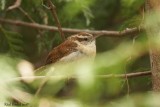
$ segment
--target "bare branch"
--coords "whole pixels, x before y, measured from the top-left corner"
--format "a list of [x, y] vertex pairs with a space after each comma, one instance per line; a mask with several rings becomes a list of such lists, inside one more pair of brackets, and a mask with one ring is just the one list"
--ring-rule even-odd
[[[23, 13], [32, 23], [36, 23], [33, 19], [23, 8], [19, 7], [18, 8], [22, 14]], [[44, 35], [43, 34], [43, 33], [38, 27], [37, 30], [40, 36]]]
[[16, 0], [14, 4], [13, 5], [8, 7], [7, 10], [7, 11], [12, 10], [19, 7], [21, 4], [21, 0]]
[[56, 12], [56, 8], [52, 2], [50, 1], [52, 0], [47, 0], [49, 8], [54, 18], [58, 28], [58, 30], [63, 41], [65, 40], [65, 37], [63, 33], [62, 28], [57, 15]]
[[[113, 37], [119, 37], [127, 35], [132, 36], [133, 34], [137, 34], [143, 31], [145, 29], [142, 27], [136, 27], [132, 28], [128, 28], [124, 30], [120, 31], [116, 31], [100, 30], [94, 30], [78, 29], [62, 28], [63, 32], [69, 33], [73, 33], [86, 32], [97, 35], [98, 34], [100, 34], [104, 36]], [[58, 31], [58, 28], [54, 26], [40, 25], [42, 24], [33, 23], [29, 23], [21, 21], [16, 20], [12, 20], [0, 18], [0, 23], [12, 24], [13, 25], [20, 26], [24, 26], [33, 28], [38, 29], [36, 28], [40, 29], [49, 30], [55, 31]]]
[[36, 22], [32, 19], [31, 15], [30, 17], [29, 15], [23, 8], [19, 7], [18, 8], [20, 11], [21, 12], [33, 23], [34, 23]]
[[127, 95], [129, 95], [130, 91], [129, 81], [127, 75], [125, 75], [125, 77], [127, 88]]
[[[143, 71], [141, 72], [130, 73], [124, 74], [113, 74], [101, 75], [97, 75], [94, 77], [99, 78], [127, 78], [125, 77], [130, 78], [145, 76], [150, 76], [151, 75], [151, 71]], [[29, 77], [20, 77], [12, 78], [8, 80], [7, 81], [7, 82], [11, 82], [18, 81], [26, 79], [46, 79], [46, 76], [31, 76]], [[65, 75], [58, 75], [54, 76], [49, 76], [50, 79], [61, 79], [59, 78], [64, 79], [69, 79], [67, 78], [74, 79], [78, 78], [80, 77], [76, 76], [69, 77]], [[83, 77], [84, 79], [84, 76]]]
[[117, 78], [127, 78], [125, 77], [130, 78], [144, 76], [146, 76], [151, 75], [151, 71], [144, 71], [142, 72], [129, 73], [125, 74], [116, 74], [102, 75], [97, 75], [97, 77], [102, 78], [114, 78], [112, 77]]
[[45, 78], [44, 77], [41, 83], [36, 91], [35, 96], [38, 96], [40, 92], [43, 88], [45, 84], [46, 84], [49, 79], [48, 75], [47, 77], [46, 75]]

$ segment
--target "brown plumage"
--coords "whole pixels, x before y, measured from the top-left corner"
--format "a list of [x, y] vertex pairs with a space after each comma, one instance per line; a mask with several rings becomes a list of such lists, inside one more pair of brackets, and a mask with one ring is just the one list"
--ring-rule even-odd
[[55, 63], [61, 60], [61, 61], [64, 61], [62, 60], [61, 59], [66, 56], [74, 52], [79, 51], [83, 54], [83, 51], [78, 50], [76, 49], [80, 49], [76, 47], [78, 47], [78, 44], [74, 41], [78, 41], [80, 43], [79, 45], [82, 43], [84, 45], [90, 42], [90, 40], [93, 40], [90, 38], [94, 38], [92, 37], [94, 36], [88, 33], [82, 32], [83, 33], [76, 34], [69, 37], [62, 43], [58, 46], [52, 49], [52, 50], [47, 57], [45, 65], [48, 64]]
[[68, 55], [72, 52], [76, 51], [76, 48], [74, 48], [78, 45], [76, 43], [72, 42], [70, 41], [72, 40], [67, 40], [58, 46], [54, 48], [53, 49], [49, 54], [47, 57], [46, 62], [46, 64], [49, 64], [54, 63], [60, 60], [63, 56], [67, 56]]
[[[52, 50], [47, 57], [45, 65], [58, 62], [67, 62], [78, 61], [79, 59], [89, 57], [89, 58], [93, 57], [94, 58], [96, 54], [96, 50], [95, 39], [92, 34], [87, 33], [83, 32], [82, 33], [76, 34], [69, 37], [62, 43], [56, 47], [52, 49]], [[74, 87], [75, 83], [75, 81], [69, 81], [67, 85], [67, 88], [62, 88], [58, 93], [58, 95], [63, 95], [64, 97], [64, 94], [72, 92], [71, 88]]]

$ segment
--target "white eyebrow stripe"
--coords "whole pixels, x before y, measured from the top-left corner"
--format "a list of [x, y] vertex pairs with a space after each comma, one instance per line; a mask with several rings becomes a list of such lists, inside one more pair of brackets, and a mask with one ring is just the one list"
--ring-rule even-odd
[[76, 37], [81, 38], [88, 38], [92, 36], [84, 36], [80, 35]]

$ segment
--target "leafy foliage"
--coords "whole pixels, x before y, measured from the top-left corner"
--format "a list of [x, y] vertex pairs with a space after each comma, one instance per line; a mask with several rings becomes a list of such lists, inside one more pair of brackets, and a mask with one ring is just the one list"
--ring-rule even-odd
[[[23, 43], [24, 45], [23, 41], [22, 36], [19, 34], [15, 32], [8, 31], [4, 29], [1, 27], [0, 30], [2, 34], [4, 37], [4, 41], [7, 42], [8, 48], [8, 53], [12, 54], [10, 55], [19, 56], [24, 56], [23, 49]], [[0, 45], [3, 46], [2, 44]], [[5, 42], [1, 42], [3, 43]]]
[[0, 10], [4, 10], [6, 2], [5, 0], [1, 0], [0, 3]]
[[[62, 42], [58, 33], [54, 31], [48, 31], [39, 29], [35, 29], [23, 27], [15, 27], [1, 23], [0, 32], [0, 74], [0, 82], [2, 93], [0, 100], [4, 100], [1, 102], [18, 102], [26, 104], [30, 106], [41, 107], [59, 106], [62, 107], [105, 107], [129, 107], [127, 106], [135, 107], [140, 106], [146, 107], [150, 106], [152, 107], [159, 106], [158, 100], [160, 95], [147, 92], [151, 90], [151, 81], [149, 77], [144, 77], [128, 79], [124, 78], [114, 78], [112, 75], [117, 74], [135, 72], [141, 70], [148, 70], [150, 67], [148, 52], [148, 44], [146, 34], [142, 33], [135, 37], [113, 38], [102, 37], [97, 39], [97, 56], [94, 63], [86, 59], [75, 63], [59, 64], [44, 66], [34, 71], [32, 66], [29, 66], [25, 63], [18, 58], [23, 55], [22, 60], [26, 54], [28, 58], [35, 66], [42, 65], [49, 50]], [[66, 0], [52, 0], [52, 1], [56, 7], [56, 10], [62, 26], [67, 28], [90, 29], [103, 30], [107, 29], [118, 30], [122, 30], [131, 27], [136, 27], [142, 24], [143, 20], [143, 11], [144, 0]], [[4, 18], [16, 20], [20, 20], [32, 23], [27, 15], [31, 17], [36, 23], [56, 26], [55, 21], [50, 11], [42, 5], [46, 1], [40, 0], [22, 0], [21, 8], [28, 14], [26, 15], [17, 8], [6, 12], [5, 9], [16, 1], [14, 0], [6, 1], [2, 0], [0, 2], [0, 18]], [[109, 78], [98, 77], [102, 75], [106, 76], [112, 74]], [[69, 33], [65, 33], [66, 37], [70, 35]], [[151, 24], [152, 20], [149, 20], [150, 23], [146, 24]], [[45, 85], [42, 85], [43, 81]]]

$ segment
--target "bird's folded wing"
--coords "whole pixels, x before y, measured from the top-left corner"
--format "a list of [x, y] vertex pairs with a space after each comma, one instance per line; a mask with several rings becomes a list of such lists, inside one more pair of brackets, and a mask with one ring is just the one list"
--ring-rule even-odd
[[52, 50], [47, 57], [45, 65], [57, 62], [58, 61], [62, 58], [66, 56], [75, 51], [76, 51], [76, 48], [77, 44], [73, 42], [69, 41], [66, 41], [64, 42], [58, 46], [52, 49]]

